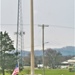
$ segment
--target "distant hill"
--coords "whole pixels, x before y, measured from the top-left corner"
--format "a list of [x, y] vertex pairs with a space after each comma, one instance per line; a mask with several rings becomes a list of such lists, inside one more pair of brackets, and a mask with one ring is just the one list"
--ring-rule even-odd
[[[43, 55], [42, 50], [35, 50], [34, 52], [36, 56], [42, 56]], [[31, 51], [22, 51], [22, 56], [27, 56], [30, 52]]]
[[[22, 54], [22, 56], [27, 56], [28, 55], [30, 51], [24, 51], [23, 49]], [[20, 54], [21, 56], [21, 53]]]
[[[56, 50], [56, 51], [61, 53], [63, 56], [67, 56], [71, 55], [71, 56], [75, 55], [75, 47], [73, 46], [65, 46], [67, 47], [59, 48], [55, 48], [52, 50]], [[42, 56], [43, 55], [42, 50], [35, 50], [34, 52], [36, 56]], [[28, 55], [30, 51], [22, 51], [22, 56], [27, 56]]]
[[58, 48], [54, 49], [58, 52], [60, 52], [63, 56], [74, 55], [75, 55], [75, 47], [73, 46], [66, 46], [68, 47]]

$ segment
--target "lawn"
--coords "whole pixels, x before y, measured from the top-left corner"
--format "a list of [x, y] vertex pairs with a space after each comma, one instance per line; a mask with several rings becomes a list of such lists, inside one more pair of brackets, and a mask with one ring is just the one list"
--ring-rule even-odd
[[[75, 72], [70, 72], [67, 70], [61, 69], [63, 70], [59, 69], [46, 69], [45, 71], [45, 75], [74, 75]], [[43, 74], [43, 70], [37, 70], [34, 72]]]
[[[69, 72], [68, 70], [64, 69], [46, 69], [45, 71], [45, 75], [75, 75], [75, 72]], [[29, 69], [25, 69], [19, 73], [19, 75], [23, 75], [21, 74], [25, 75], [27, 72], [29, 75], [30, 71]], [[41, 69], [36, 69], [35, 72], [35, 74], [41, 74], [42, 75], [43, 74], [43, 70]], [[11, 75], [7, 73], [6, 73], [5, 75]], [[0, 75], [2, 75], [1, 73]]]

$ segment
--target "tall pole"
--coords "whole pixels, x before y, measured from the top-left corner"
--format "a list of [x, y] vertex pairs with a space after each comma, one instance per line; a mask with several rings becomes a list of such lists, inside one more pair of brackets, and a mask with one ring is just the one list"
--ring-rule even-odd
[[30, 12], [31, 18], [30, 17], [31, 28], [31, 75], [34, 75], [34, 31], [33, 18], [33, 0], [30, 0], [30, 10], [31, 14]]
[[44, 25], [42, 25], [42, 43], [43, 55], [43, 75], [45, 75], [45, 71], [44, 64], [45, 66], [44, 61]]
[[43, 56], [42, 58], [43, 62], [43, 75], [45, 75], [45, 68], [44, 57], [44, 28], [49, 26], [47, 25], [42, 24], [44, 25], [40, 25], [38, 26], [42, 27], [42, 44]]
[[16, 0], [18, 1], [18, 5], [17, 16], [17, 32], [15, 32], [16, 36], [16, 62], [18, 65], [19, 66], [19, 59], [18, 55], [19, 55], [18, 51], [21, 50], [21, 66], [20, 67], [23, 68], [22, 55], [23, 45], [24, 47], [23, 42], [23, 34], [24, 36], [25, 32], [23, 32], [23, 24], [22, 11], [22, 0]]

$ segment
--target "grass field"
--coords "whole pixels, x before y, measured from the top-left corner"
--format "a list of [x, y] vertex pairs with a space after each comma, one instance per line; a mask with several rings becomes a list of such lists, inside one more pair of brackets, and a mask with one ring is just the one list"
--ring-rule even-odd
[[[48, 69], [45, 71], [45, 75], [74, 75], [74, 72], [70, 72], [67, 70], [54, 69], [50, 69], [52, 70]], [[40, 70], [36, 71], [36, 72], [40, 72], [38, 71]]]
[[[75, 72], [69, 72], [68, 70], [64, 69], [46, 69], [45, 71], [45, 75], [75, 75]], [[18, 74], [21, 75], [23, 74], [24, 75], [28, 73], [29, 74], [30, 74], [30, 70], [29, 69], [25, 69]], [[35, 74], [41, 74], [42, 75], [43, 74], [43, 70], [41, 69], [36, 69], [35, 72]], [[6, 73], [5, 75], [12, 75], [7, 73]], [[1, 73], [0, 75], [2, 75]]]

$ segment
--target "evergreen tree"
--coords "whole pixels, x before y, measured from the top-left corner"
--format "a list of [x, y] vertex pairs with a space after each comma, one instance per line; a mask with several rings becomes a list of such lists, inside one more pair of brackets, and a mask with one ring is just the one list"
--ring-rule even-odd
[[[4, 32], [0, 32], [0, 65], [2, 69], [3, 73], [4, 73], [4, 69], [6, 68], [7, 69], [12, 69], [14, 64], [15, 64], [16, 57], [14, 53], [9, 53], [14, 50], [15, 50], [13, 43], [13, 42], [6, 31], [3, 33]], [[3, 74], [3, 75], [4, 75], [4, 74]]]

